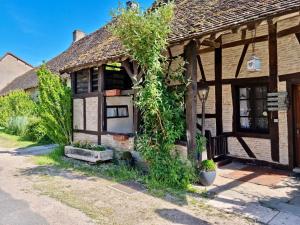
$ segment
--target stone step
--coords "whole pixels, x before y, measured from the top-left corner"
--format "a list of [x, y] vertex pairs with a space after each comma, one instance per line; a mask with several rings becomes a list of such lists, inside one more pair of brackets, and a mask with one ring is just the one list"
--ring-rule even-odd
[[300, 168], [298, 167], [297, 167], [293, 169], [293, 172], [300, 175]]

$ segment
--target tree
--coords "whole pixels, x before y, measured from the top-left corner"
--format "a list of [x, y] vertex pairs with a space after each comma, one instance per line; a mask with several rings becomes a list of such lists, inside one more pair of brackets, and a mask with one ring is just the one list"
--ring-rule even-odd
[[71, 92], [70, 88], [65, 85], [62, 81], [59, 75], [53, 73], [49, 70], [48, 70], [44, 64], [38, 71], [39, 87], [39, 110], [43, 125], [46, 129], [47, 135], [51, 140], [58, 144], [70, 144], [72, 135], [71, 120], [72, 116], [71, 112], [72, 108], [71, 99]]
[[174, 154], [175, 142], [181, 137], [184, 132], [184, 122], [183, 118], [184, 106], [184, 90], [181, 86], [168, 87], [168, 80], [179, 80], [184, 83], [183, 74], [183, 64], [179, 64], [179, 68], [174, 71], [169, 71], [168, 60], [163, 54], [166, 49], [168, 44], [167, 40], [171, 30], [170, 24], [173, 17], [173, 10], [174, 6], [172, 3], [166, 4], [162, 3], [159, 7], [152, 8], [151, 11], [143, 12], [138, 8], [134, 9], [119, 9], [115, 16], [115, 20], [111, 30], [121, 41], [127, 52], [131, 56], [132, 60], [136, 61], [144, 72], [144, 80], [136, 82], [135, 87], [137, 90], [137, 99], [135, 103], [141, 113], [143, 127], [142, 131], [138, 136], [137, 147], [145, 159], [149, 162], [150, 168], [150, 179], [161, 186], [184, 187], [188, 185], [192, 174], [188, 165], [179, 158], [177, 154]]

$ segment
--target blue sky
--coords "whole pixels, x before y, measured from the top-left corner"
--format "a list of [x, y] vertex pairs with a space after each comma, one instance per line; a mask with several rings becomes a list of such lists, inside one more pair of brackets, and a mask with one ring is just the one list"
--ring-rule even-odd
[[[74, 29], [79, 29], [87, 33], [91, 33], [109, 21], [111, 11], [118, 6], [118, 2], [126, 3], [126, 0], [44, 0], [40, 1], [34, 0], [0, 0], [0, 58], [7, 52], [12, 52], [29, 63], [35, 66], [39, 65], [44, 60], [48, 60], [54, 57], [69, 47], [72, 41], [72, 33]], [[148, 7], [152, 4], [153, 0], [139, 0], [140, 4], [144, 8]]]

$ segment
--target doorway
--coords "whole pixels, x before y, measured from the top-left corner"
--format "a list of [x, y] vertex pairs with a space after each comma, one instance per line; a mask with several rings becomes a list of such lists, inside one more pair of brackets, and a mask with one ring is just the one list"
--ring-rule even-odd
[[293, 100], [294, 118], [295, 119], [294, 126], [294, 152], [295, 150], [294, 158], [294, 162], [296, 167], [300, 168], [300, 85], [295, 85], [293, 88], [293, 92], [294, 96]]

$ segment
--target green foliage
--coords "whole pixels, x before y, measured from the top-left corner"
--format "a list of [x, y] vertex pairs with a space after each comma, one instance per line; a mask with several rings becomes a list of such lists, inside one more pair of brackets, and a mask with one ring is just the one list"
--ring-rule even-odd
[[28, 117], [33, 115], [36, 111], [36, 105], [35, 103], [28, 94], [23, 91], [19, 90], [17, 90], [10, 93], [6, 96], [4, 96], [0, 97], [0, 126], [7, 128], [9, 126], [9, 122], [11, 124], [15, 117]]
[[197, 147], [196, 151], [199, 153], [201, 153], [205, 151], [206, 149], [206, 139], [203, 135], [199, 134], [197, 134], [196, 139], [196, 143]]
[[135, 103], [141, 112], [143, 127], [143, 131], [138, 135], [137, 148], [149, 163], [150, 167], [150, 179], [152, 183], [161, 186], [167, 186], [186, 189], [193, 175], [191, 166], [181, 160], [178, 155], [174, 154], [175, 143], [182, 135], [184, 131], [184, 122], [183, 118], [184, 106], [184, 87], [175, 86], [171, 88], [167, 85], [170, 80], [184, 82], [182, 64], [175, 70], [169, 71], [168, 63], [166, 58], [162, 53], [166, 50], [167, 44], [167, 38], [171, 30], [170, 23], [173, 17], [174, 4], [162, 4], [161, 7], [157, 8], [145, 13], [138, 9], [134, 10], [120, 9], [116, 14], [116, 21], [112, 27], [113, 32], [121, 41], [127, 52], [141, 67], [145, 75], [143, 81], [135, 81], [134, 88], [138, 90], [137, 99]]
[[9, 122], [8, 120], [6, 131], [10, 134], [21, 136], [25, 136], [26, 135], [27, 127], [29, 123], [28, 118], [23, 116], [17, 116], [15, 117], [10, 117]]
[[39, 102], [40, 106], [39, 109], [42, 123], [45, 128], [47, 135], [50, 139], [56, 143], [61, 144], [67, 144], [71, 142], [71, 106], [72, 108], [71, 99], [71, 91], [62, 81], [59, 75], [54, 74], [43, 65], [38, 71], [39, 87]]
[[43, 126], [42, 121], [40, 117], [34, 116], [36, 117], [33, 117], [29, 118], [29, 122], [27, 126], [26, 131], [25, 137], [28, 139], [30, 139], [36, 141], [40, 143], [51, 143], [51, 142], [47, 136], [46, 133], [46, 128]]
[[78, 141], [80, 142], [73, 143], [73, 146], [77, 148], [88, 149], [86, 150], [101, 151], [105, 151], [106, 149], [105, 147], [98, 145], [91, 144], [87, 142], [82, 142]]
[[200, 166], [200, 170], [208, 172], [212, 171], [216, 171], [216, 165], [214, 161], [212, 160], [206, 160], [202, 161]]

